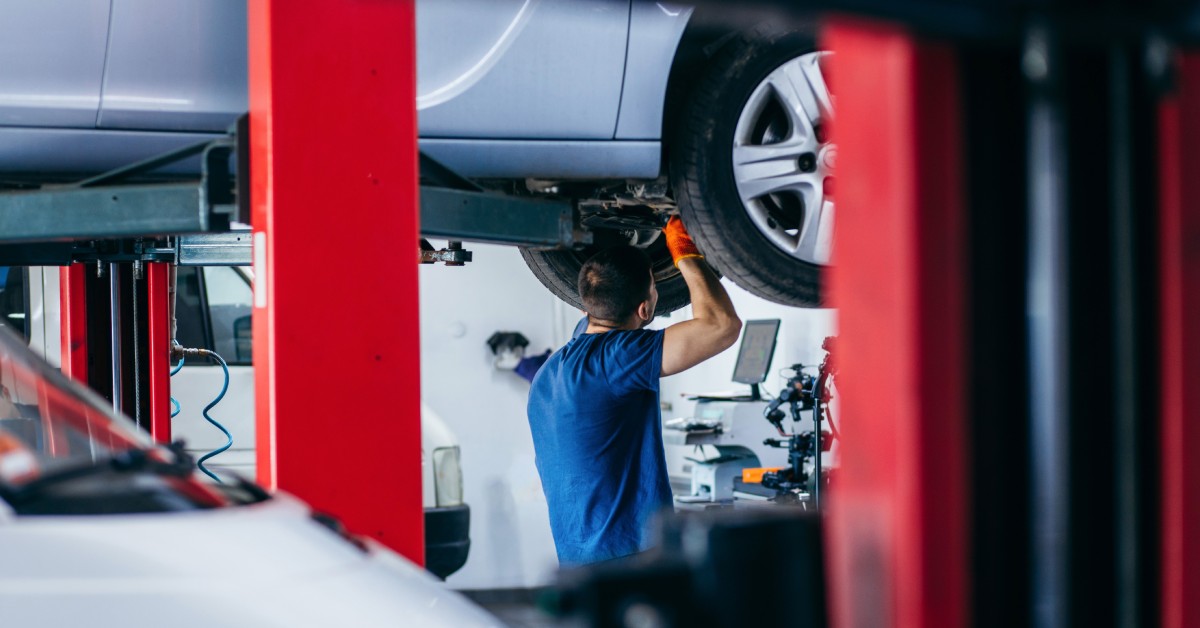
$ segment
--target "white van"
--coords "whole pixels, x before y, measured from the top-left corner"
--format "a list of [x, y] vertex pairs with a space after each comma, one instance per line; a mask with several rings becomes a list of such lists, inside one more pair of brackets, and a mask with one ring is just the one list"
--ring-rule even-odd
[[[251, 479], [256, 478], [254, 379], [251, 346], [252, 279], [248, 270], [234, 266], [177, 268], [176, 339], [185, 347], [210, 349], [223, 357], [229, 365], [230, 379], [227, 394], [209, 414], [231, 432], [234, 445], [205, 464], [219, 475], [223, 468]], [[436, 413], [422, 403], [422, 458], [427, 570], [443, 578], [463, 567], [469, 552], [469, 507], [463, 501], [460, 449], [454, 433]], [[56, 367], [61, 365], [58, 267], [0, 268], [0, 317], [28, 338], [31, 347]], [[226, 444], [225, 436], [203, 418], [202, 411], [220, 392], [224, 378], [220, 367], [208, 361], [186, 361], [171, 381], [172, 395], [180, 408], [172, 423], [172, 437], [184, 440], [187, 452], [195, 459]]]

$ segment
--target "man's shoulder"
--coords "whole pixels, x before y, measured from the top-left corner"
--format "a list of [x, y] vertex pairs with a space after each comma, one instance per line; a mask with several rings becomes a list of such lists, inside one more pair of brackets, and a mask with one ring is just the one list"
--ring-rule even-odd
[[641, 329], [637, 330], [619, 330], [607, 332], [603, 335], [609, 337], [604, 340], [606, 347], [615, 350], [637, 350], [652, 349], [661, 342], [663, 335], [663, 330], [656, 330]]
[[531, 382], [532, 387], [538, 387], [540, 382], [544, 380], [560, 370], [563, 357], [564, 347], [552, 353], [539, 368]]
[[556, 353], [561, 363], [568, 364], [575, 364], [582, 361], [600, 361], [629, 354], [652, 353], [662, 346], [663, 330], [641, 330], [616, 330], [593, 334], [584, 334], [573, 340]]
[[632, 363], [642, 362], [661, 353], [663, 330], [638, 330], [617, 330], [594, 334], [585, 334], [573, 339], [551, 355], [539, 370], [532, 384], [534, 390], [565, 385], [565, 379], [578, 380], [579, 373], [608, 374], [615, 368], [623, 372]]

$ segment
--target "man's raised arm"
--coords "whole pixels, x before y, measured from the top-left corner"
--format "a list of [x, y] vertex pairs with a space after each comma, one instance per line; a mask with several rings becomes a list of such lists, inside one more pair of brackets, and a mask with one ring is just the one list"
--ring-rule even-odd
[[664, 332], [662, 376], [668, 376], [684, 371], [722, 352], [736, 342], [741, 328], [741, 322], [727, 293], [687, 233], [678, 216], [671, 218], [664, 230], [667, 246], [689, 289], [693, 314], [693, 319], [669, 326]]

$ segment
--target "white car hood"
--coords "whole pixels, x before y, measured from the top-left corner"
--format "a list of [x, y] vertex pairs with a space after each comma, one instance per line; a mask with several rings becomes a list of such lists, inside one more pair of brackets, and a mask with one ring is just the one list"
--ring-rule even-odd
[[163, 626], [499, 626], [495, 619], [405, 559], [373, 542], [364, 552], [311, 520], [307, 506], [284, 493], [266, 502], [242, 507], [166, 514], [22, 517], [0, 521], [0, 623], [6, 626], [75, 626], [82, 625]]

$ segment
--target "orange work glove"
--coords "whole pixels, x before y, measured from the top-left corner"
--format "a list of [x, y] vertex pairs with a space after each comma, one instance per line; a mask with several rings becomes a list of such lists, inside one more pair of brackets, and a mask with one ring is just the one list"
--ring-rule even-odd
[[680, 260], [688, 258], [698, 258], [703, 259], [703, 255], [699, 251], [691, 237], [687, 232], [681, 219], [677, 216], [672, 216], [663, 230], [666, 241], [666, 245], [677, 268]]

